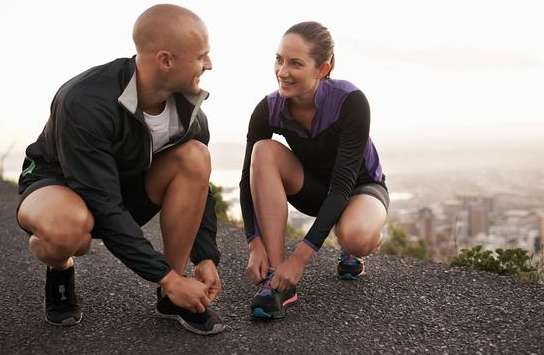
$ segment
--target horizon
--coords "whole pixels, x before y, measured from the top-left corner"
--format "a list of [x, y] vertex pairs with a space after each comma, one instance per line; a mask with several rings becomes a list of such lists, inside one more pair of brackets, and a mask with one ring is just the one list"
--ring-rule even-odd
[[[487, 169], [497, 171], [521, 170], [530, 171], [543, 170], [541, 154], [544, 150], [544, 139], [537, 142], [489, 142], [471, 141], [467, 142], [439, 141], [430, 144], [418, 145], [412, 142], [399, 144], [395, 146], [377, 144], [385, 174], [407, 174], [413, 171], [424, 172], [428, 174], [441, 174], [449, 170], [464, 172], [474, 169]], [[241, 170], [245, 148], [245, 142], [215, 142], [211, 141], [209, 145], [212, 161], [213, 172]], [[25, 147], [20, 147], [11, 151], [4, 163], [4, 178], [11, 180], [16, 180], [21, 170]], [[0, 151], [1, 156], [6, 151]]]

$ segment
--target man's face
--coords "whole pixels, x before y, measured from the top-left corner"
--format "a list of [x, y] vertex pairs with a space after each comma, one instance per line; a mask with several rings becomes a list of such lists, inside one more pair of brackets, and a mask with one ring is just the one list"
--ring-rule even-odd
[[209, 50], [208, 35], [205, 26], [198, 26], [185, 37], [184, 43], [180, 44], [179, 49], [173, 54], [172, 69], [168, 76], [172, 91], [183, 93], [198, 94], [200, 90], [199, 84], [201, 75], [207, 70], [212, 70], [212, 64], [209, 55]]

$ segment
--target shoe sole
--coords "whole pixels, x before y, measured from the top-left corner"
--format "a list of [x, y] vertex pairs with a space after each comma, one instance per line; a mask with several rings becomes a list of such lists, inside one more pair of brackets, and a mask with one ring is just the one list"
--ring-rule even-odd
[[64, 320], [60, 323], [58, 323], [51, 321], [46, 317], [45, 316], [45, 320], [48, 324], [60, 327], [67, 327], [76, 325], [80, 323], [82, 318], [81, 316], [79, 319], [72, 318], [69, 318]]
[[365, 271], [362, 271], [358, 274], [352, 275], [354, 274], [350, 273], [338, 274], [338, 278], [341, 280], [349, 281], [356, 280], [361, 276], [367, 275]]
[[294, 296], [284, 301], [282, 305], [283, 309], [277, 312], [266, 312], [262, 307], [257, 307], [252, 310], [251, 317], [254, 319], [265, 320], [278, 319], [285, 318], [286, 315], [285, 308], [298, 300], [298, 296], [296, 293]]
[[211, 331], [204, 331], [197, 329], [193, 327], [188, 323], [180, 317], [175, 315], [171, 315], [163, 314], [156, 310], [156, 314], [161, 318], [176, 320], [183, 328], [193, 333], [201, 335], [212, 335], [217, 334], [223, 332], [226, 328], [224, 324], [216, 324]]
[[73, 317], [65, 319], [60, 323], [54, 322], [48, 319], [47, 316], [45, 308], [45, 302], [43, 306], [44, 314], [44, 318], [46, 322], [47, 323], [54, 326], [63, 327], [68, 327], [76, 325], [80, 323], [82, 319], [83, 315], [83, 313], [82, 312], [79, 318], [80, 319], [77, 319]]

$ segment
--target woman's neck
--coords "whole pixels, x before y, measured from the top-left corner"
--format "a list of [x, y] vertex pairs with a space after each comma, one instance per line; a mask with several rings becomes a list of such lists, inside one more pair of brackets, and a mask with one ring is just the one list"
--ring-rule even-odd
[[311, 109], [315, 107], [314, 97], [312, 93], [311, 97], [310, 95], [303, 97], [293, 97], [289, 99], [290, 103], [290, 107], [294, 109], [301, 109], [299, 110]]

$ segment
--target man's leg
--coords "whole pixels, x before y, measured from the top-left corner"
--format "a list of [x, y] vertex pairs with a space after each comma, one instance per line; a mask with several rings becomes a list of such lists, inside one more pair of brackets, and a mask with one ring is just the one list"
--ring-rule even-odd
[[45, 312], [46, 320], [50, 323], [56, 325], [73, 325], [79, 323], [81, 316], [75, 293], [73, 261], [72, 256], [84, 255], [89, 249], [91, 242], [91, 233], [94, 223], [93, 217], [83, 201], [77, 194], [65, 186], [57, 185], [48, 185], [40, 188], [32, 192], [22, 201], [17, 214], [18, 223], [27, 231], [31, 233], [29, 244], [30, 250], [34, 256], [48, 266], [46, 277]]
[[195, 238], [203, 216], [209, 185], [211, 167], [209, 151], [205, 145], [195, 140], [191, 140], [176, 148], [162, 154], [156, 158], [146, 176], [146, 190], [150, 200], [161, 206], [160, 222], [164, 244], [164, 253], [172, 268], [183, 275]]
[[29, 240], [30, 251], [39, 260], [55, 269], [65, 269], [73, 264], [71, 257], [85, 254], [91, 245], [91, 231], [94, 225], [94, 218], [83, 201], [77, 194], [67, 187], [58, 185], [51, 185], [40, 188], [28, 195], [22, 202], [18, 211], [17, 218], [21, 226], [32, 234]]

